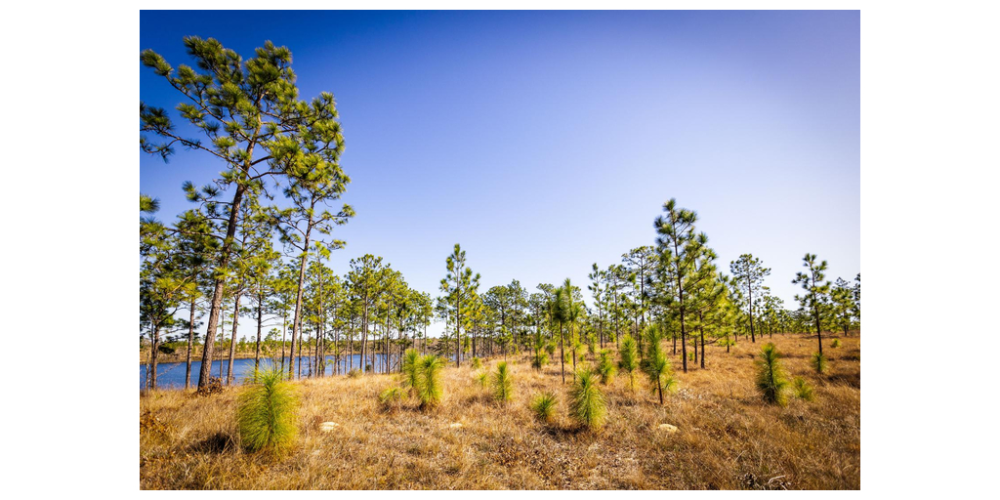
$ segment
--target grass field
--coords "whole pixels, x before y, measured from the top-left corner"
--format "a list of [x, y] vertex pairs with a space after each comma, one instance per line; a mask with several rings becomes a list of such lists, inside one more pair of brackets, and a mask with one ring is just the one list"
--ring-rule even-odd
[[[140, 487], [148, 489], [860, 489], [860, 339], [856, 336], [840, 338], [840, 348], [829, 348], [833, 338], [824, 338], [824, 352], [830, 360], [828, 373], [819, 376], [809, 366], [809, 357], [817, 348], [815, 337], [779, 335], [753, 344], [743, 340], [727, 354], [722, 347], [708, 347], [707, 369], [691, 368], [682, 374], [680, 356], [671, 357], [681, 388], [660, 406], [641, 377], [634, 395], [621, 373], [609, 386], [602, 386], [608, 401], [608, 422], [598, 433], [580, 429], [566, 416], [568, 387], [561, 384], [558, 363], [548, 365], [541, 374], [531, 368], [526, 353], [512, 364], [515, 393], [513, 401], [504, 407], [492, 402], [489, 391], [476, 385], [470, 367], [444, 369], [445, 397], [439, 408], [423, 412], [411, 400], [396, 410], [384, 410], [376, 397], [381, 390], [399, 383], [394, 376], [337, 377], [296, 381], [301, 400], [299, 445], [281, 458], [241, 450], [234, 417], [239, 386], [210, 397], [198, 397], [191, 391], [156, 391], [140, 398]], [[765, 404], [754, 384], [754, 360], [764, 342], [774, 341], [790, 376], [802, 376], [816, 389], [813, 403], [792, 397], [787, 407]], [[540, 391], [553, 391], [560, 401], [554, 423], [537, 422], [527, 404]], [[331, 433], [319, 430], [323, 421], [338, 424]], [[677, 432], [667, 432], [660, 424], [677, 426]], [[483, 363], [495, 369], [496, 359]]]

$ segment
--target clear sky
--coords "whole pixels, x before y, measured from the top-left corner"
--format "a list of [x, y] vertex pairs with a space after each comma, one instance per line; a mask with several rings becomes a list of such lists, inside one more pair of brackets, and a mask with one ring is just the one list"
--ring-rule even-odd
[[[752, 253], [773, 269], [765, 284], [792, 309], [797, 288], [790, 283], [808, 251], [829, 262], [828, 280], [851, 279], [860, 271], [860, 17], [857, 11], [761, 12], [145, 12], [141, 12], [140, 49], [153, 48], [175, 66], [192, 63], [183, 50], [182, 36], [213, 37], [248, 58], [266, 39], [290, 48], [302, 98], [330, 91], [337, 100], [347, 146], [341, 162], [352, 181], [343, 199], [358, 215], [334, 234], [348, 243], [328, 263], [342, 275], [350, 259], [368, 253], [379, 255], [403, 273], [411, 287], [437, 295], [447, 256], [457, 242], [466, 250], [468, 264], [482, 275], [481, 290], [517, 279], [532, 292], [538, 283], [558, 283], [568, 277], [584, 289], [592, 262], [607, 268], [629, 249], [654, 243], [653, 220], [670, 197], [699, 214], [698, 230], [706, 233], [724, 271], [741, 253]], [[161, 199], [160, 219], [167, 221], [189, 207], [179, 187], [185, 179], [204, 185], [224, 167], [206, 154], [181, 150], [168, 163], [140, 153], [140, 192]], [[182, 96], [140, 63], [142, 101], [172, 110]]]

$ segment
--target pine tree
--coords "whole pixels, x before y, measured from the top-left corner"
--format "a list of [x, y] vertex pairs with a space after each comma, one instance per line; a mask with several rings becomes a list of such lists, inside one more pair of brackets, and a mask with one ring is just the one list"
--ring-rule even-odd
[[461, 367], [461, 329], [463, 325], [463, 316], [470, 305], [470, 289], [478, 286], [480, 277], [478, 273], [473, 276], [473, 271], [466, 264], [466, 254], [456, 242], [453, 253], [446, 260], [446, 268], [449, 274], [441, 281], [440, 290], [447, 294], [447, 307], [451, 308], [455, 318], [455, 328], [456, 342], [455, 346], [456, 366]]
[[826, 315], [827, 306], [825, 302], [830, 289], [830, 282], [822, 283], [825, 278], [824, 272], [827, 268], [827, 262], [823, 261], [818, 264], [816, 255], [807, 253], [803, 259], [803, 266], [808, 268], [808, 273], [798, 272], [792, 284], [800, 284], [806, 293], [794, 296], [803, 309], [809, 313], [815, 326], [818, 338], [819, 356], [823, 357], [822, 330], [822, 323]]
[[675, 200], [671, 199], [662, 206], [665, 214], [657, 217], [653, 224], [659, 235], [656, 240], [660, 266], [666, 268], [666, 273], [673, 282], [674, 299], [671, 304], [679, 320], [681, 339], [683, 371], [687, 373], [687, 330], [685, 320], [690, 308], [691, 290], [697, 282], [697, 278], [694, 274], [696, 266], [706, 239], [704, 235], [695, 233], [694, 225], [698, 218], [694, 211], [678, 208]]
[[731, 263], [730, 268], [733, 278], [742, 291], [746, 292], [748, 300], [747, 311], [749, 318], [750, 333], [752, 343], [755, 342], [754, 321], [753, 313], [754, 311], [754, 298], [757, 293], [759, 296], [764, 277], [770, 275], [771, 269], [764, 267], [759, 259], [752, 256], [752, 254], [743, 254], [736, 260]]
[[[216, 332], [220, 316], [226, 269], [230, 266], [240, 210], [245, 197], [255, 184], [266, 190], [265, 178], [292, 179], [291, 186], [314, 182], [318, 179], [334, 179], [332, 188], [348, 183], [338, 164], [343, 142], [333, 95], [325, 92], [310, 103], [299, 100], [295, 74], [291, 68], [291, 52], [285, 47], [276, 47], [270, 41], [257, 49], [254, 57], [244, 61], [234, 50], [224, 48], [217, 40], [191, 36], [183, 38], [188, 54], [194, 57], [198, 70], [183, 64], [175, 71], [162, 56], [148, 49], [141, 52], [141, 61], [183, 95], [184, 101], [177, 106], [180, 116], [209, 141], [184, 136], [174, 126], [166, 111], [140, 102], [140, 147], [146, 153], [158, 155], [167, 160], [177, 144], [204, 153], [223, 165], [222, 173], [216, 184], [222, 188], [233, 187], [232, 198], [219, 211], [227, 220], [214, 265], [217, 271], [207, 325], [207, 332]], [[212, 342], [205, 343], [198, 387], [208, 384], [214, 349]], [[330, 190], [332, 186], [322, 181], [316, 184]], [[212, 198], [221, 194], [219, 189], [210, 192]]]
[[622, 340], [619, 352], [619, 360], [618, 367], [628, 376], [630, 389], [634, 392], [635, 388], [635, 372], [639, 367], [639, 357], [635, 339], [630, 335], [626, 335]]

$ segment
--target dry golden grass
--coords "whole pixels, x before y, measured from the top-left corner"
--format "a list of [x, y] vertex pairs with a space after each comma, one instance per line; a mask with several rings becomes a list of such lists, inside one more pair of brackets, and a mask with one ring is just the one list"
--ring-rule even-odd
[[[830, 359], [829, 373], [818, 375], [809, 368], [809, 357], [816, 349], [816, 340], [792, 335], [773, 337], [789, 375], [804, 377], [815, 389], [814, 403], [792, 399], [787, 407], [765, 404], [754, 385], [754, 358], [769, 339], [752, 344], [741, 340], [728, 355], [721, 347], [708, 348], [707, 369], [690, 368], [682, 374], [679, 356], [671, 356], [681, 387], [660, 406], [641, 381], [633, 396], [623, 375], [603, 388], [608, 400], [608, 422], [599, 433], [580, 430], [566, 417], [568, 385], [561, 385], [558, 364], [550, 364], [541, 374], [531, 368], [526, 354], [512, 364], [515, 397], [503, 407], [493, 401], [489, 390], [475, 385], [470, 367], [444, 369], [445, 396], [440, 407], [423, 413], [411, 399], [396, 410], [384, 409], [378, 400], [379, 392], [399, 381], [391, 375], [301, 380], [300, 440], [294, 451], [280, 458], [248, 453], [239, 448], [235, 419], [237, 387], [206, 399], [185, 391], [156, 391], [140, 399], [140, 484], [142, 489], [745, 489], [749, 488], [860, 489], [860, 338], [841, 338], [840, 348], [828, 349], [831, 339], [825, 339], [824, 352]], [[559, 400], [556, 419], [548, 425], [535, 419], [528, 404], [542, 390], [554, 392]], [[321, 432], [320, 423], [329, 421], [339, 424], [332, 432]], [[495, 369], [497, 360], [484, 361], [484, 369]], [[670, 434], [661, 424], [677, 425], [678, 431]]]

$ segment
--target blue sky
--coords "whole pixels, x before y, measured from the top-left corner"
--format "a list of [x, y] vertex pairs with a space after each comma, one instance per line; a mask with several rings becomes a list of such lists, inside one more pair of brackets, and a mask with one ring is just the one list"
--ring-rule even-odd
[[[335, 235], [348, 243], [328, 263], [343, 275], [350, 259], [368, 253], [380, 255], [403, 273], [411, 287], [437, 294], [447, 257], [456, 242], [463, 244], [470, 266], [482, 275], [482, 290], [517, 279], [530, 290], [540, 282], [557, 283], [567, 277], [585, 287], [591, 263], [606, 267], [631, 248], [654, 243], [653, 221], [668, 198], [699, 213], [698, 230], [706, 232], [724, 270], [739, 254], [751, 252], [773, 270], [766, 284], [792, 308], [796, 288], [791, 282], [807, 251], [829, 261], [828, 279], [852, 279], [860, 270], [860, 15], [857, 11], [811, 12], [142, 12], [139, 49], [153, 48], [175, 66], [191, 62], [183, 51], [182, 36], [213, 37], [247, 57], [267, 39], [290, 48], [301, 94], [306, 99], [328, 90], [336, 96], [347, 143], [341, 162], [353, 181], [344, 198], [358, 215]], [[140, 155], [140, 191], [161, 199], [160, 219], [168, 220], [189, 207], [180, 190], [182, 181], [209, 182], [224, 167], [205, 155], [181, 150], [166, 164], [152, 156]], [[142, 101], [172, 110], [181, 96], [140, 64]]]

